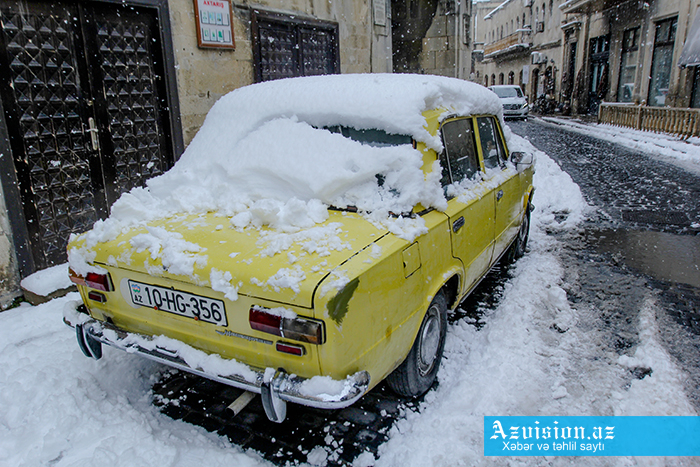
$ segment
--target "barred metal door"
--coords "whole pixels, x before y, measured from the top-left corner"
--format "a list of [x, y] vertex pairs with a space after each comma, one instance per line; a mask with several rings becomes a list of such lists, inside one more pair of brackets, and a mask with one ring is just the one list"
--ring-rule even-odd
[[299, 32], [301, 47], [303, 76], [330, 74], [335, 73], [335, 59], [334, 55], [335, 47], [335, 36], [333, 31], [322, 30], [315, 28], [301, 28]]
[[141, 11], [120, 10], [116, 12], [114, 8], [93, 8], [85, 11], [83, 24], [85, 36], [92, 38], [86, 42], [91, 82], [94, 86], [96, 115], [101, 128], [100, 135], [107, 200], [109, 206], [122, 194], [137, 186], [142, 186], [147, 179], [162, 173], [169, 167], [163, 123], [160, 118], [163, 93], [159, 88], [163, 73], [154, 57], [159, 56], [157, 26], [154, 17]]
[[146, 178], [161, 173], [173, 161], [165, 146], [166, 139], [160, 117], [162, 104], [159, 97], [159, 76], [163, 74], [153, 62], [159, 51], [154, 17], [144, 11], [135, 12], [125, 7], [94, 4], [21, 1], [3, 3], [0, 9], [0, 89], [34, 264], [38, 268], [65, 261], [67, 240], [70, 234], [87, 230], [98, 218], [107, 216], [109, 207], [121, 193], [142, 184]]

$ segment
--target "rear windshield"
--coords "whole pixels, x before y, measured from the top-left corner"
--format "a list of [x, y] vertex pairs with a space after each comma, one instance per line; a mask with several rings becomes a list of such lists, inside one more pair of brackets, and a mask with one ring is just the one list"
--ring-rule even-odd
[[495, 87], [491, 90], [498, 95], [499, 99], [500, 98], [522, 97], [522, 93], [519, 87]]
[[408, 144], [412, 144], [412, 137], [407, 135], [390, 134], [382, 130], [375, 129], [367, 130], [359, 130], [354, 128], [343, 126], [336, 125], [323, 127], [333, 133], [338, 133], [355, 141], [372, 146], [377, 147], [395, 146]]

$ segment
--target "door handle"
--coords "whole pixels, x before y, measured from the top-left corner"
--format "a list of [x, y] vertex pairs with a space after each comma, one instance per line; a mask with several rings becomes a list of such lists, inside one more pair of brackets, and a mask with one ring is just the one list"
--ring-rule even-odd
[[504, 193], [503, 190], [499, 190], [497, 193], [496, 198], [497, 196], [497, 201], [501, 201], [499, 200], [503, 197]]
[[88, 120], [89, 128], [87, 131], [90, 135], [91, 138], [92, 148], [95, 152], [99, 150], [99, 146], [98, 131], [94, 118], [90, 117]]
[[465, 220], [464, 217], [459, 217], [458, 219], [453, 222], [453, 232], [455, 233], [459, 231], [465, 224]]

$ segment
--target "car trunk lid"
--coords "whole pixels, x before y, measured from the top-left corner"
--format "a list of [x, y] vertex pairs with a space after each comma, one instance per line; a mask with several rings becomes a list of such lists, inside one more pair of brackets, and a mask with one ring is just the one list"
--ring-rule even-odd
[[186, 215], [160, 220], [122, 233], [114, 240], [94, 246], [95, 263], [204, 287], [208, 286], [234, 301], [239, 294], [303, 307], [311, 308], [314, 290], [319, 282], [336, 267], [387, 233], [354, 213], [330, 211], [328, 220], [313, 227], [293, 232], [280, 232], [265, 228], [236, 229], [231, 225], [229, 218], [211, 213], [196, 215]]

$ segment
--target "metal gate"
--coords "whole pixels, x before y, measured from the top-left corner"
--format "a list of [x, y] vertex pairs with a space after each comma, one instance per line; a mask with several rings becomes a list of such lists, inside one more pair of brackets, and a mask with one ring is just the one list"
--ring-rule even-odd
[[66, 261], [66, 242], [70, 234], [87, 230], [98, 218], [106, 217], [110, 205], [123, 193], [167, 169], [173, 161], [163, 77], [163, 61], [157, 19], [152, 10], [92, 2], [41, 2], [22, 1], [0, 3], [0, 92], [34, 267], [39, 268]]

